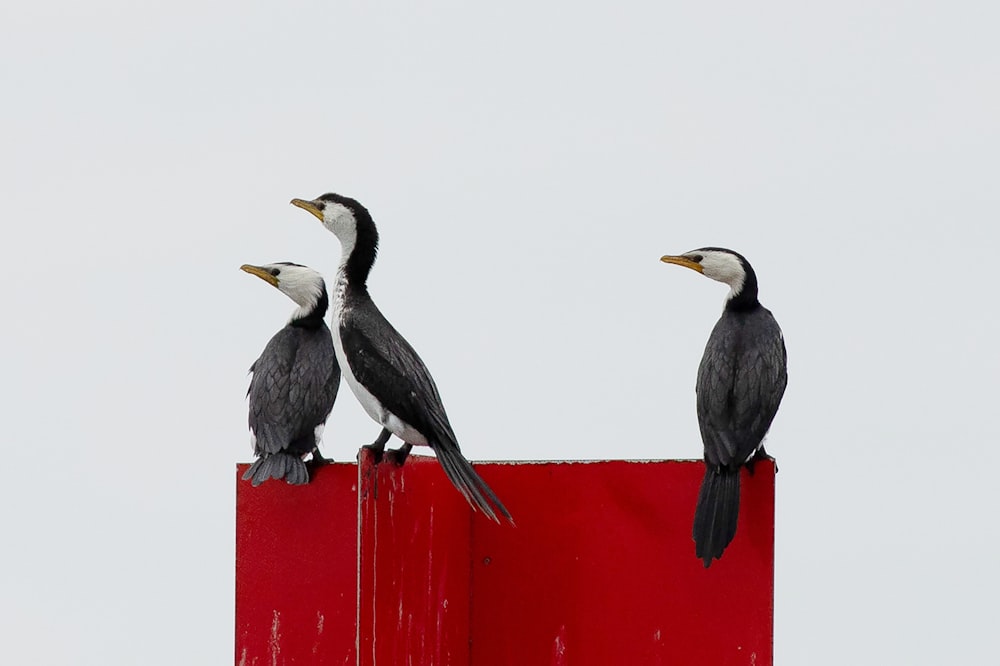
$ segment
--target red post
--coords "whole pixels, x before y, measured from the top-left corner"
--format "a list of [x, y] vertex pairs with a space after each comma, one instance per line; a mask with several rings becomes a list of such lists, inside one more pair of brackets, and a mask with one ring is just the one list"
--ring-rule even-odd
[[334, 464], [320, 468], [309, 485], [295, 486], [273, 481], [255, 488], [239, 478], [248, 466], [240, 465], [237, 470], [236, 572], [236, 665], [241, 666], [268, 666], [285, 664], [352, 665], [356, 663], [358, 476], [356, 464]]
[[773, 465], [759, 465], [753, 479], [744, 478], [743, 505], [736, 539], [721, 559], [706, 570], [695, 556], [690, 527], [704, 465], [699, 462], [639, 462], [611, 461], [592, 463], [552, 463], [488, 466], [480, 471], [518, 520], [518, 528], [507, 530], [478, 520], [470, 546], [473, 565], [472, 665], [533, 664], [600, 666], [611, 664], [762, 665], [772, 664], [773, 602]]
[[469, 548], [471, 511], [432, 458], [410, 456], [402, 470], [390, 464], [375, 466], [366, 451], [360, 462], [362, 496], [360, 504], [361, 530], [359, 553], [359, 666], [373, 666], [377, 664], [469, 664], [470, 578]]
[[[402, 470], [362, 459], [360, 466], [338, 465], [335, 473], [322, 473], [307, 487], [312, 499], [282, 503], [281, 498], [304, 490], [274, 483], [255, 488], [238, 483], [238, 558], [266, 557], [272, 562], [296, 557], [328, 560], [332, 572], [303, 567], [298, 603], [286, 592], [277, 639], [272, 635], [274, 604], [261, 598], [286, 591], [279, 585], [248, 586], [240, 577], [262, 568], [237, 564], [237, 663], [320, 663], [394, 666], [398, 664], [476, 666], [525, 665], [694, 664], [767, 666], [772, 663], [774, 467], [761, 462], [752, 478], [745, 473], [738, 535], [721, 560], [706, 570], [695, 556], [690, 534], [694, 505], [704, 466], [699, 462], [489, 463], [475, 466], [512, 512], [518, 526], [497, 525], [471, 510], [432, 458], [411, 457]], [[244, 522], [260, 523], [263, 517], [294, 522], [310, 500], [332, 507], [340, 518], [354, 507], [361, 522], [349, 564], [336, 519], [299, 532], [295, 543], [275, 538], [270, 553], [239, 546]], [[328, 660], [313, 661], [316, 627], [287, 628], [293, 613], [302, 623], [328, 595], [343, 603], [346, 588], [357, 591], [357, 624], [338, 623]], [[341, 547], [327, 557], [302, 554], [329, 548], [335, 540]], [[266, 636], [263, 642], [240, 641], [242, 636]], [[348, 604], [339, 604], [336, 616], [344, 620]], [[251, 503], [245, 496], [271, 492]], [[347, 482], [347, 468], [360, 475]]]

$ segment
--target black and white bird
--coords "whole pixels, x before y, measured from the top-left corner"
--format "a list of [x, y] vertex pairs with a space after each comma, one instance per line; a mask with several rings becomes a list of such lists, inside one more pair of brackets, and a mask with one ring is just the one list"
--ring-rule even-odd
[[251, 441], [257, 459], [242, 477], [256, 486], [269, 479], [283, 479], [294, 485], [309, 483], [309, 474], [304, 458], [311, 453], [313, 464], [325, 463], [318, 450], [326, 420], [333, 407], [339, 387], [341, 372], [336, 359], [331, 333], [324, 320], [329, 300], [324, 280], [319, 273], [305, 266], [283, 262], [259, 266], [243, 265], [241, 269], [264, 280], [291, 298], [298, 306], [288, 323], [270, 339], [263, 352], [251, 367], [252, 378], [248, 392]]
[[369, 416], [384, 428], [371, 447], [380, 458], [391, 435], [396, 435], [404, 444], [384, 454], [401, 466], [414, 445], [429, 446], [434, 452], [447, 477], [473, 507], [499, 523], [498, 513], [512, 522], [509, 512], [462, 454], [434, 381], [418, 354], [384, 317], [370, 297], [366, 283], [377, 254], [378, 233], [370, 213], [356, 200], [330, 192], [310, 201], [294, 198], [290, 203], [313, 214], [340, 240], [342, 252], [332, 296], [334, 348], [347, 383]]
[[708, 566], [722, 555], [736, 534], [740, 500], [740, 469], [746, 465], [752, 473], [755, 461], [768, 458], [763, 446], [763, 440], [777, 411], [787, 383], [786, 350], [781, 329], [771, 313], [758, 301], [758, 285], [754, 270], [743, 256], [731, 250], [707, 246], [678, 256], [662, 256], [661, 261], [687, 267], [731, 287], [723, 313], [710, 335], [698, 372], [696, 386], [697, 412], [704, 449], [706, 471], [699, 494], [693, 528], [696, 555]]

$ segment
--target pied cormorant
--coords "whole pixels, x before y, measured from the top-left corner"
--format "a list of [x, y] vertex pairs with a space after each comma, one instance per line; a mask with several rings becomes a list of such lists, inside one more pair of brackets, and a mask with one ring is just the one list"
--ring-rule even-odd
[[312, 452], [312, 462], [318, 465], [325, 462], [318, 450], [325, 422], [335, 402], [341, 374], [334, 351], [331, 333], [324, 320], [329, 300], [324, 280], [319, 273], [305, 266], [283, 262], [259, 266], [243, 265], [241, 269], [264, 280], [291, 298], [298, 306], [288, 323], [270, 339], [263, 352], [250, 368], [252, 376], [248, 392], [251, 439], [257, 459], [242, 477], [256, 486], [271, 478], [284, 480], [293, 485], [309, 483], [309, 474], [303, 458]]
[[743, 256], [731, 250], [707, 246], [678, 256], [662, 256], [661, 261], [690, 268], [710, 278], [728, 284], [730, 290], [722, 315], [711, 333], [699, 367], [696, 385], [697, 412], [704, 449], [706, 471], [699, 494], [693, 528], [696, 554], [708, 568], [713, 558], [718, 560], [736, 533], [740, 499], [740, 468], [746, 465], [752, 473], [754, 461], [768, 458], [763, 446], [763, 440], [777, 411], [787, 383], [786, 352], [782, 332], [773, 316], [758, 300], [758, 285], [754, 270]]
[[401, 465], [414, 445], [425, 445], [433, 449], [447, 477], [473, 507], [499, 523], [498, 512], [511, 521], [509, 512], [462, 454], [433, 379], [417, 353], [383, 316], [369, 295], [366, 282], [377, 254], [378, 233], [370, 213], [356, 200], [329, 192], [311, 201], [293, 199], [291, 203], [313, 214], [340, 240], [342, 252], [333, 293], [333, 336], [336, 355], [348, 384], [370, 417], [384, 427], [372, 447], [380, 458], [390, 436], [394, 434], [404, 442], [397, 450], [385, 453]]

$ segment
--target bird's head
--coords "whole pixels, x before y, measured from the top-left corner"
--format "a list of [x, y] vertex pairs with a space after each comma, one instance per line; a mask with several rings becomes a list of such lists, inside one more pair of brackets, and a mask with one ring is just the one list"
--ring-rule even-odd
[[304, 311], [312, 309], [321, 299], [325, 291], [325, 282], [321, 275], [316, 271], [305, 266], [287, 262], [281, 262], [272, 264], [258, 265], [243, 264], [241, 270], [256, 276], [275, 287], [292, 299]]
[[357, 238], [359, 227], [371, 224], [371, 217], [367, 210], [356, 200], [334, 193], [327, 193], [313, 200], [293, 199], [290, 203], [309, 212], [319, 219], [328, 230], [335, 234], [344, 246], [353, 246]]
[[748, 275], [752, 275], [752, 270], [744, 257], [738, 253], [729, 249], [713, 247], [705, 247], [679, 255], [668, 255], [661, 257], [661, 261], [686, 267], [696, 271], [712, 279], [729, 285], [731, 289], [729, 299], [731, 300], [742, 292], [747, 281]]
[[309, 212], [321, 221], [326, 228], [336, 235], [342, 246], [341, 268], [355, 285], [360, 286], [364, 284], [375, 260], [378, 247], [379, 236], [373, 220], [367, 209], [354, 199], [333, 193], [327, 193], [313, 200], [293, 199], [292, 204]]

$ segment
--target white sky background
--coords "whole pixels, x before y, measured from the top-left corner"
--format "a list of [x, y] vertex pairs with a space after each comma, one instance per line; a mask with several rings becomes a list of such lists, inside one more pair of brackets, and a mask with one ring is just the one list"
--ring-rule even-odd
[[[789, 349], [790, 384], [767, 445], [779, 461], [775, 640], [777, 664], [973, 664], [995, 653], [1000, 533], [996, 517], [998, 337], [996, 254], [1000, 205], [1000, 8], [989, 2], [686, 3], [551, 3], [404, 3], [116, 2], [7, 2], [0, 10], [0, 238], [7, 284], [2, 291], [3, 481], [0, 485], [0, 641], [9, 664], [223, 664], [232, 660], [234, 463], [250, 459], [246, 424], [247, 368], [294, 307], [283, 295], [238, 270], [239, 264], [292, 260], [332, 274], [340, 250], [335, 238], [288, 200], [334, 190], [367, 204], [383, 236], [370, 286], [376, 302], [428, 362], [467, 456], [480, 459], [701, 457], [693, 390], [697, 364], [727, 288], [657, 259], [709, 244], [739, 249], [757, 268], [762, 300], [783, 326]], [[325, 453], [345, 461], [378, 433], [344, 385], [327, 430]]]

